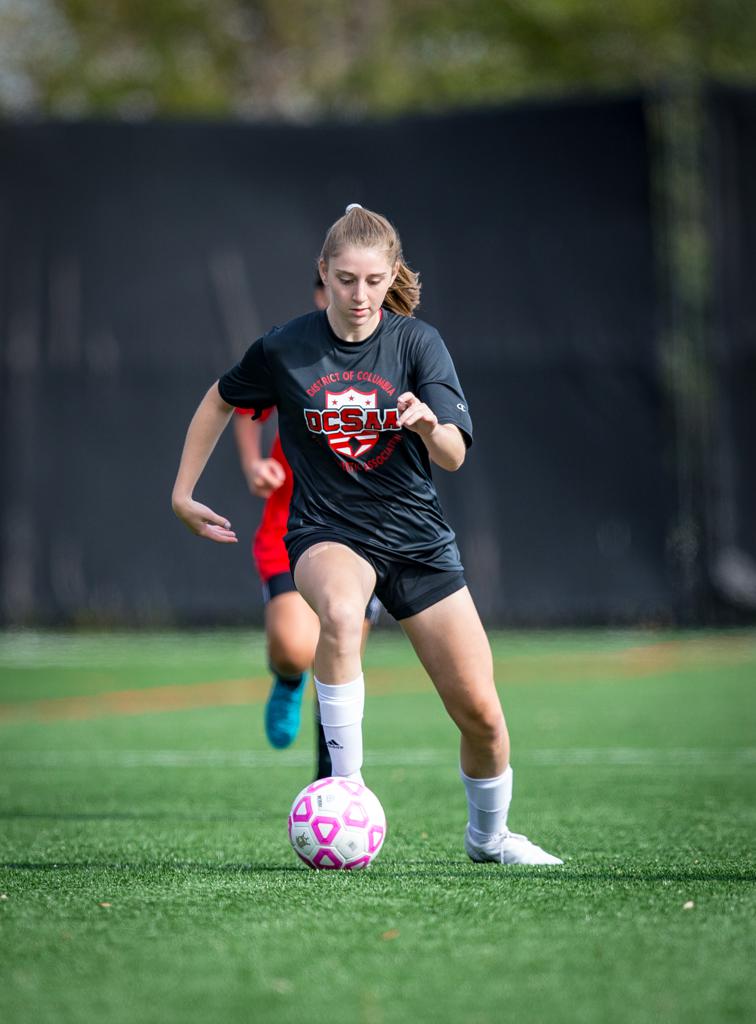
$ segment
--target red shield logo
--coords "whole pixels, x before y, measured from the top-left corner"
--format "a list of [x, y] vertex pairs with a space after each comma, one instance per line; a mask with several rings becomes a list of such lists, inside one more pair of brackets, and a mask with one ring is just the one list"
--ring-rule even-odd
[[[342, 457], [358, 459], [371, 449], [377, 442], [379, 435], [378, 431], [367, 431], [363, 429], [349, 431], [342, 426], [336, 433], [328, 435], [328, 442], [334, 452]], [[367, 393], [350, 388], [340, 392], [325, 391], [325, 409], [330, 410], [342, 410], [347, 408], [370, 409], [378, 409], [377, 389]]]

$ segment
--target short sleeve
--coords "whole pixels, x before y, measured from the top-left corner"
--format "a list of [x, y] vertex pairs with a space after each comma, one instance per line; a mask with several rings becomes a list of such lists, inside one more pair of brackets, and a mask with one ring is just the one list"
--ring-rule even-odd
[[252, 344], [240, 361], [219, 379], [218, 388], [222, 399], [230, 405], [252, 412], [253, 418], [258, 419], [265, 410], [277, 404], [277, 398], [272, 373], [266, 356], [264, 338], [260, 338]]
[[436, 415], [440, 423], [452, 423], [460, 429], [467, 447], [471, 447], [473, 436], [473, 429], [467, 401], [463, 392], [451, 357], [441, 337], [434, 331], [432, 335], [426, 336], [419, 345], [418, 359], [415, 369], [415, 393]]

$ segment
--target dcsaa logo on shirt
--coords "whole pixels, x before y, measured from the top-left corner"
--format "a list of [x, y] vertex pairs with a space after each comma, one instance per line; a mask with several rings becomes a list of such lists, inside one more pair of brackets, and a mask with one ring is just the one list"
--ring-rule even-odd
[[378, 407], [378, 397], [377, 388], [365, 393], [351, 387], [339, 392], [327, 390], [325, 394], [325, 410], [305, 409], [304, 413], [308, 429], [313, 433], [325, 435], [332, 451], [342, 458], [359, 459], [372, 449], [383, 431], [400, 431], [398, 409], [392, 408], [383, 410]]

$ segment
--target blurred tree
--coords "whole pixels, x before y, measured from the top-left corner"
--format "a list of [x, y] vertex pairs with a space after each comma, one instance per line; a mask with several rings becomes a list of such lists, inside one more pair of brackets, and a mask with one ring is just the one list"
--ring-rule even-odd
[[756, 5], [750, 0], [582, 0], [376, 0], [365, 5], [341, 0], [55, 0], [0, 0], [0, 109], [7, 114], [34, 113], [63, 116], [239, 115], [254, 118], [302, 118], [332, 114], [346, 116], [497, 102], [517, 96], [591, 89], [635, 88], [678, 77], [752, 78], [756, 72]]

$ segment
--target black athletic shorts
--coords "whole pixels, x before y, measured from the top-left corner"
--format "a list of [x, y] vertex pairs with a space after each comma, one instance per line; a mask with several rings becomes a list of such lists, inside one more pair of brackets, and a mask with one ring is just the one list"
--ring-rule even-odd
[[[284, 593], [297, 591], [291, 572], [282, 572], [274, 575], [262, 584], [263, 601], [265, 605], [272, 599]], [[368, 602], [365, 612], [365, 618], [371, 626], [376, 625], [380, 616], [381, 603], [374, 593]]]
[[298, 560], [307, 549], [318, 543], [325, 542], [344, 544], [369, 563], [377, 574], [375, 593], [383, 606], [397, 620], [408, 618], [428, 608], [466, 586], [463, 569], [440, 569], [422, 564], [384, 558], [363, 550], [357, 543], [349, 539], [335, 537], [332, 531], [317, 529], [301, 531], [301, 535], [294, 535], [287, 543], [292, 575]]

